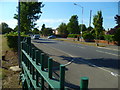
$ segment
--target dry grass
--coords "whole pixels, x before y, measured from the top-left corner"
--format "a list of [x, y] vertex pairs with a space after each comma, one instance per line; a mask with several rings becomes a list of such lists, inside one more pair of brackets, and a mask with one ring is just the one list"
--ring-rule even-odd
[[1, 72], [0, 75], [2, 79], [2, 87], [5, 88], [21, 88], [21, 85], [18, 84], [19, 80], [19, 72], [15, 72], [10, 70], [9, 68], [12, 66], [14, 66], [18, 65], [18, 63], [17, 59], [18, 61], [17, 52], [10, 51], [12, 50], [8, 47], [6, 38], [5, 37], [1, 35], [1, 39], [2, 38], [0, 41], [3, 43], [1, 44], [2, 50], [1, 48], [2, 53], [1, 56], [4, 55], [5, 56], [5, 60], [2, 60], [2, 69], [0, 69]]

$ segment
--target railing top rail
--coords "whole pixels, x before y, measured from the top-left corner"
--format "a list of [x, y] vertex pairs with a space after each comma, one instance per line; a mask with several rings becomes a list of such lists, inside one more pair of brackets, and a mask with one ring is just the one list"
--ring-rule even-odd
[[[54, 79], [51, 79], [48, 77], [48, 72], [44, 71], [41, 70], [41, 65], [36, 65], [36, 62], [32, 60], [32, 58], [31, 59], [29, 55], [27, 55], [27, 53], [24, 50], [21, 51], [24, 53], [24, 55], [29, 59], [29, 61], [32, 64], [32, 66], [34, 66], [34, 67], [44, 79], [51, 86], [51, 88], [60, 88], [60, 82]], [[29, 70], [27, 70], [25, 65], [24, 62], [22, 62], [23, 67], [24, 67], [26, 72], [28, 73], [29, 76], [30, 77], [29, 73], [27, 71]], [[33, 81], [34, 82], [34, 81]], [[34, 84], [34, 83], [33, 83]], [[36, 86], [35, 86], [36, 87]]]

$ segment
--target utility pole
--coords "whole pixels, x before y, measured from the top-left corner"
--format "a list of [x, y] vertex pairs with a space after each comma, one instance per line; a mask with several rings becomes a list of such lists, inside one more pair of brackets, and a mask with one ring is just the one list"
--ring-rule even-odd
[[120, 0], [118, 3], [118, 14], [120, 17]]
[[89, 27], [91, 27], [91, 20], [92, 10], [90, 10], [90, 18], [89, 23]]
[[82, 11], [82, 20], [81, 23], [82, 21], [81, 29], [81, 33], [80, 31], [81, 35], [81, 43], [82, 41], [83, 37], [82, 39], [82, 35], [83, 23], [83, 13], [84, 9], [81, 5], [74, 3], [74, 5], [76, 5], [80, 7], [81, 7]]
[[18, 59], [19, 69], [21, 67], [20, 64], [21, 64], [20, 59], [21, 61], [21, 45], [20, 41], [21, 43], [20, 36], [20, 0], [18, 2]]

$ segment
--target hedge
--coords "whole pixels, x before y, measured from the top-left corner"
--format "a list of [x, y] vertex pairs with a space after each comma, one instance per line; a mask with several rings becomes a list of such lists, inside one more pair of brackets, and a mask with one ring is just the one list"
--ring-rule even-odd
[[[10, 33], [5, 35], [7, 38], [7, 43], [10, 48], [14, 51], [17, 51], [18, 49], [18, 33], [16, 32], [10, 32]], [[22, 31], [20, 39], [21, 41], [25, 38], [23, 37], [28, 37], [28, 35], [25, 35]]]
[[109, 41], [110, 42], [114, 41], [113, 37], [115, 36], [113, 35], [104, 35], [105, 40]]
[[85, 39], [92, 40], [96, 38], [90, 33], [83, 33], [83, 38]]
[[78, 38], [76, 37], [80, 34], [70, 34], [69, 33], [68, 38]]

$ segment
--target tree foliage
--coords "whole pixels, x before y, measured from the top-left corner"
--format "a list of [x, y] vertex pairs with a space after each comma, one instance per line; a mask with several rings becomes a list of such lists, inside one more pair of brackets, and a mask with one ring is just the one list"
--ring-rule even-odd
[[[35, 21], [37, 21], [40, 17], [42, 12], [41, 11], [42, 6], [43, 8], [42, 2], [20, 2], [20, 27], [21, 31], [25, 31], [26, 34], [27, 32], [32, 30], [35, 26], [36, 25]], [[18, 13], [13, 16], [15, 17], [13, 18], [18, 19]]]
[[65, 23], [61, 23], [58, 28], [58, 31], [60, 35], [68, 35], [67, 26]]
[[86, 24], [80, 24], [79, 26], [79, 30], [82, 31], [82, 32], [87, 30], [87, 29], [85, 25]]
[[48, 36], [53, 34], [52, 28], [45, 28], [42, 32], [42, 33], [44, 36]]
[[32, 30], [33, 34], [39, 34], [40, 33], [38, 29], [36, 28], [34, 28], [33, 32]]
[[115, 32], [114, 37], [113, 37], [116, 42], [117, 40], [119, 47], [120, 45], [120, 16], [116, 15], [115, 18], [115, 19], [117, 26], [115, 28]]
[[69, 20], [69, 22], [67, 26], [67, 29], [70, 34], [78, 34], [79, 32], [78, 20], [78, 16], [76, 15], [75, 15], [71, 16], [71, 18]]
[[41, 30], [42, 32], [45, 28], [45, 24], [43, 24]]
[[103, 21], [102, 12], [100, 11], [98, 11], [96, 16], [95, 14], [93, 18], [93, 23], [96, 36], [97, 40], [99, 37], [99, 35], [101, 35], [103, 31], [103, 27], [102, 24], [103, 26]]
[[4, 22], [0, 24], [0, 33], [5, 34], [5, 33], [9, 33], [10, 32], [14, 30], [8, 26], [9, 25]]
[[120, 16], [118, 15], [117, 14], [114, 18], [116, 22], [116, 24], [120, 25]]
[[89, 26], [87, 29], [87, 31], [92, 31], [93, 29], [93, 27]]

